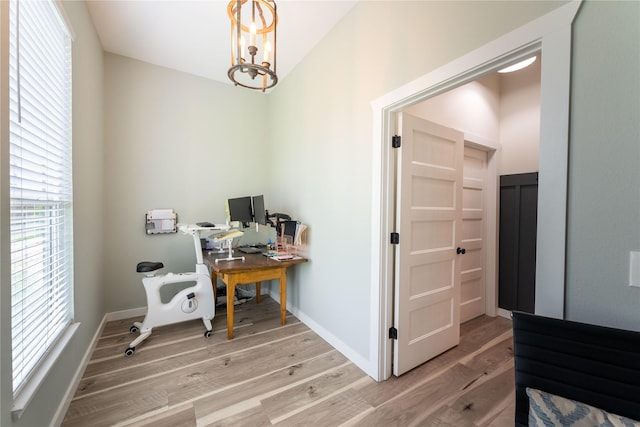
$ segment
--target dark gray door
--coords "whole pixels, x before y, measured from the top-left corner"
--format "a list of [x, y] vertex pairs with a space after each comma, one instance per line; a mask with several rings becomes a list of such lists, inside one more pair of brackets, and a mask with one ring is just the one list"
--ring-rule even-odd
[[510, 311], [515, 310], [534, 313], [535, 297], [536, 241], [537, 225], [537, 210], [538, 172], [500, 176], [500, 183], [499, 262], [499, 307]]

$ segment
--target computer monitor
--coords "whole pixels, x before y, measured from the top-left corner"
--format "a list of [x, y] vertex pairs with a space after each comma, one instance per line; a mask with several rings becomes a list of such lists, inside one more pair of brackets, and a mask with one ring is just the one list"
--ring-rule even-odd
[[253, 212], [254, 222], [257, 224], [267, 225], [267, 220], [263, 194], [258, 196], [253, 196], [252, 198]]
[[248, 223], [253, 222], [252, 201], [250, 196], [228, 199], [227, 200], [227, 210], [228, 216], [230, 221], [238, 221], [244, 224]]

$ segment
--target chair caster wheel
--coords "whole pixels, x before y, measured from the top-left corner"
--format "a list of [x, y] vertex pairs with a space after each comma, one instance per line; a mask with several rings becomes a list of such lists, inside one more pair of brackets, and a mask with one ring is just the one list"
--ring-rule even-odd
[[212, 333], [212, 331], [210, 330], [208, 330], [204, 332], [204, 337], [207, 338], [211, 337]]
[[133, 355], [135, 351], [135, 347], [130, 347], [126, 349], [124, 354], [126, 358]]
[[137, 326], [134, 325], [130, 327], [130, 333], [135, 333], [139, 331], [137, 330], [139, 330]]

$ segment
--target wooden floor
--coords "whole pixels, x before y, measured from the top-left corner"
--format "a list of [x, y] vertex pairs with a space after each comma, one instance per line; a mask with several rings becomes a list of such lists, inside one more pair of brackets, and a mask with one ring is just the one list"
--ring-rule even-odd
[[213, 322], [214, 334], [209, 338], [203, 337], [204, 327], [201, 321], [192, 321], [154, 329], [152, 336], [140, 345], [133, 356], [125, 358], [124, 351], [133, 337], [128, 331], [134, 319], [110, 322], [106, 326], [63, 422], [62, 426], [151, 426], [155, 427], [200, 426], [408, 426], [513, 426], [514, 399], [511, 321], [503, 318], [480, 317], [462, 325], [460, 345], [400, 377], [377, 383], [289, 313], [286, 326], [279, 326], [279, 305], [269, 297], [263, 297], [261, 304], [250, 301], [236, 307], [236, 323], [233, 340], [226, 340], [226, 315], [220, 308]]

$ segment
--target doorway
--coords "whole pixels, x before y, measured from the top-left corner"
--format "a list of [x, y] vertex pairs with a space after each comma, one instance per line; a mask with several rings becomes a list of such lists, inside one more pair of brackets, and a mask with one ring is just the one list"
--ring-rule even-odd
[[[538, 170], [540, 87], [540, 59], [533, 57], [537, 60], [524, 69], [513, 73], [493, 73], [404, 109], [398, 116], [398, 134], [401, 138], [396, 164], [396, 230], [401, 234], [396, 248], [394, 310], [394, 325], [395, 331], [393, 373], [398, 375], [424, 362], [457, 344], [459, 324], [484, 314], [496, 315], [496, 300], [491, 297], [496, 293], [497, 237], [496, 219], [498, 207], [495, 196], [499, 175], [504, 171]], [[475, 133], [490, 137], [491, 144], [471, 140]], [[458, 132], [459, 150], [453, 150], [455, 140], [448, 135]], [[500, 157], [500, 171], [495, 170], [496, 157]], [[524, 278], [533, 283], [534, 273]], [[491, 159], [492, 173], [487, 171]], [[434, 131], [444, 127], [440, 134]], [[503, 309], [499, 314], [508, 315]], [[532, 272], [522, 269], [523, 274]]]
[[374, 136], [372, 181], [372, 277], [371, 346], [372, 376], [377, 380], [385, 380], [391, 375], [392, 351], [389, 330], [393, 324], [393, 252], [388, 238], [394, 229], [391, 195], [389, 189], [395, 172], [390, 161], [393, 154], [390, 142], [393, 130], [392, 116], [406, 107], [464, 84], [540, 51], [545, 55], [542, 71], [540, 162], [539, 203], [548, 207], [543, 215], [539, 215], [537, 237], [539, 252], [536, 267], [536, 313], [560, 318], [564, 317], [564, 276], [568, 142], [569, 94], [571, 39], [571, 24], [580, 4], [576, 2], [567, 4], [540, 18], [376, 100], [372, 103]]

